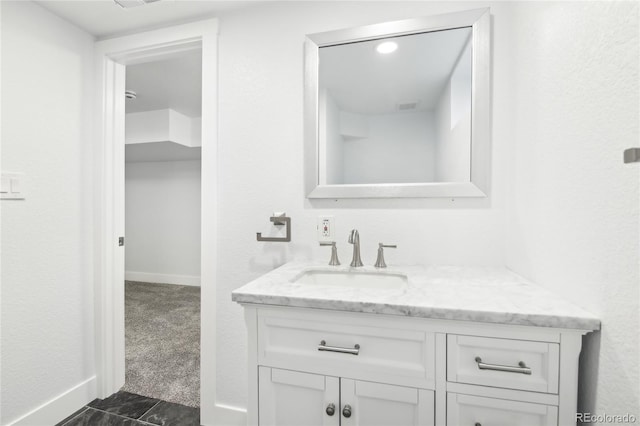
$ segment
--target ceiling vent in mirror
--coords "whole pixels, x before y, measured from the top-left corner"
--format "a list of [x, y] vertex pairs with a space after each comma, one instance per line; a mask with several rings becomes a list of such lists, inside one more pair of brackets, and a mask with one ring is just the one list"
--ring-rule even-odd
[[401, 111], [414, 110], [417, 108], [418, 102], [407, 102], [405, 103], [400, 103], [396, 105], [396, 107], [397, 111]]
[[115, 3], [119, 6], [125, 9], [133, 8], [136, 7], [151, 3], [159, 2], [161, 0], [114, 0]]

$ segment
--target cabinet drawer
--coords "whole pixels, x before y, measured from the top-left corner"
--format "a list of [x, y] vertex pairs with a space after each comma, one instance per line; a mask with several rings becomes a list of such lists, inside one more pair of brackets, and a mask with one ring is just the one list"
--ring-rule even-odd
[[283, 312], [262, 314], [258, 316], [258, 361], [260, 365], [298, 370], [331, 375], [434, 389], [435, 340], [434, 334], [417, 328], [399, 326], [396, 321], [381, 318], [344, 316], [337, 313], [308, 315], [304, 314], [287, 315]]
[[513, 426], [557, 426], [558, 410], [555, 406], [520, 402], [466, 395], [451, 393], [447, 393], [447, 425], [455, 426], [460, 425]]
[[465, 383], [540, 392], [558, 394], [559, 345], [555, 343], [538, 342], [458, 335], [447, 335], [447, 379], [451, 382]]

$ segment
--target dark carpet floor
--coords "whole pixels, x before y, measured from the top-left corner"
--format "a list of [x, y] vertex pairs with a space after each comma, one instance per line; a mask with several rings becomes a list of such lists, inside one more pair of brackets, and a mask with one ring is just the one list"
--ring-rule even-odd
[[200, 287], [126, 281], [125, 286], [125, 314], [126, 382], [123, 390], [140, 395], [199, 408], [200, 372]]

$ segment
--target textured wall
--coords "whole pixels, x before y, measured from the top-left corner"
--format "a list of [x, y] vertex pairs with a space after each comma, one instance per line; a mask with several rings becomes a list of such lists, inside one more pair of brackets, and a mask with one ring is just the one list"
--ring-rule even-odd
[[[558, 293], [602, 318], [602, 335], [587, 342], [596, 351], [600, 344], [599, 369], [596, 359], [588, 359], [583, 390], [584, 408], [596, 413], [622, 414], [630, 412], [640, 418], [639, 399], [638, 347], [640, 260], [639, 249], [640, 167], [622, 163], [622, 150], [639, 144], [639, 35], [638, 3], [603, 2], [519, 4], [512, 24], [514, 29], [514, 106], [516, 117], [513, 141], [515, 148], [511, 162], [513, 183], [508, 213], [507, 263], [513, 270]], [[592, 386], [597, 381], [597, 395]]]
[[127, 163], [125, 171], [125, 222], [126, 248], [125, 271], [200, 277], [200, 218], [201, 202], [200, 198], [201, 184], [200, 161], [166, 161], [164, 162], [149, 162]]
[[90, 137], [93, 41], [90, 36], [31, 2], [2, 2], [1, 40], [2, 62], [2, 170], [26, 173], [26, 201], [1, 201], [2, 255], [1, 344], [2, 425], [22, 415], [94, 375], [93, 289], [91, 263], [91, 164]]
[[[456, 102], [452, 88], [453, 82], [449, 82], [443, 93], [434, 112], [436, 136], [435, 150], [436, 154], [436, 181], [443, 182], [458, 182], [470, 180], [471, 160], [471, 148], [470, 144], [471, 136], [471, 110], [470, 99], [458, 99], [457, 108], [452, 107], [452, 103]], [[459, 115], [456, 120], [453, 113], [453, 108]]]
[[319, 129], [318, 135], [319, 139], [319, 152], [321, 153], [319, 157], [319, 181], [328, 184], [336, 184], [344, 181], [343, 157], [344, 139], [341, 133], [341, 113], [334, 99], [327, 90], [319, 90], [318, 108], [319, 122], [327, 123], [323, 129]]
[[[378, 242], [397, 243], [399, 248], [386, 254], [388, 263], [409, 262], [451, 264], [504, 265], [503, 252], [505, 161], [506, 149], [512, 141], [508, 138], [509, 96], [511, 89], [506, 78], [508, 59], [505, 43], [509, 36], [504, 29], [506, 4], [495, 3], [491, 12], [495, 15], [494, 112], [494, 138], [493, 197], [487, 202], [467, 203], [463, 200], [363, 201], [305, 201], [303, 189], [303, 42], [305, 34], [379, 22], [481, 7], [478, 3], [393, 2], [288, 2], [257, 6], [220, 16], [220, 36], [219, 91], [220, 225], [217, 330], [217, 386], [219, 403], [246, 406], [246, 337], [241, 307], [230, 300], [230, 291], [294, 258], [329, 259], [330, 252], [316, 243], [316, 219], [318, 215], [335, 214], [339, 254], [343, 262], [349, 260], [351, 246], [346, 242], [349, 229], [358, 228], [361, 236], [363, 262], [373, 264]], [[290, 244], [256, 242], [255, 231], [270, 231], [269, 215], [274, 211], [285, 211], [292, 217], [293, 237]]]

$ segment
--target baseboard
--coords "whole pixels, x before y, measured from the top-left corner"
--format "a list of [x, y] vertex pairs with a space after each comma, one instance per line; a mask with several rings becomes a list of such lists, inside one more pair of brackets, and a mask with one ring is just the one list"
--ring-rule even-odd
[[163, 274], [143, 272], [125, 271], [125, 280], [132, 281], [138, 281], [152, 283], [171, 284], [193, 286], [200, 286], [200, 277], [198, 276], [181, 275]]
[[213, 410], [206, 410], [211, 414], [208, 419], [205, 410], [201, 409], [201, 426], [246, 426], [247, 422], [246, 409], [239, 408], [216, 404], [213, 408]]
[[84, 406], [96, 398], [96, 376], [93, 376], [38, 407], [25, 415], [7, 424], [7, 426], [48, 426], [56, 424]]

